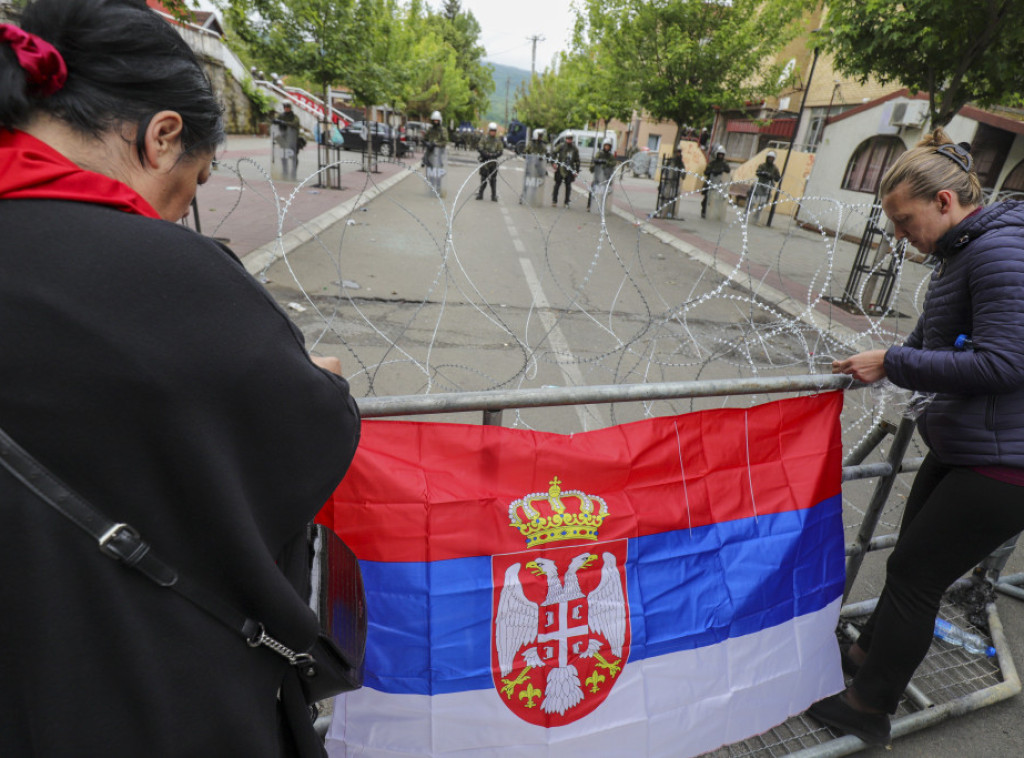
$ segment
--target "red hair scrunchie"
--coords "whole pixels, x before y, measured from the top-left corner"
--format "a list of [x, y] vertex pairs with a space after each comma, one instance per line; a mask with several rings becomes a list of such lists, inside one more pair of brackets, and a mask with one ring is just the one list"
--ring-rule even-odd
[[29, 83], [34, 86], [45, 96], [52, 95], [63, 87], [67, 78], [67, 68], [64, 60], [54, 46], [39, 37], [10, 24], [0, 24], [0, 42], [6, 42], [14, 52], [20, 65], [25, 72]]

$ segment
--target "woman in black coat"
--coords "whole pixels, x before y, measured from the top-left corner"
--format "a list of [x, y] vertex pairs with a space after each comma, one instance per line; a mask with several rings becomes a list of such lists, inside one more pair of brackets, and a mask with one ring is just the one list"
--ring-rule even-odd
[[[317, 621], [277, 564], [343, 476], [358, 442], [358, 413], [336, 359], [310, 358], [299, 331], [228, 249], [174, 222], [185, 215], [223, 137], [220, 106], [198, 61], [169, 23], [136, 0], [37, 0], [26, 7], [18, 26], [0, 26], [0, 428], [112, 520], [133, 525], [167, 563], [231, 602], [292, 650], [307, 651], [316, 637]], [[103, 555], [94, 541], [0, 468], [0, 558], [2, 562], [0, 646], [0, 756], [189, 756], [310, 756], [322, 754], [293, 667], [267, 647], [249, 647], [243, 638], [187, 601]]]
[[915, 148], [903, 154], [883, 178], [880, 191], [884, 211], [894, 225], [896, 237], [939, 259], [918, 324], [903, 345], [863, 352], [832, 364], [832, 370], [869, 383], [888, 377], [895, 385], [935, 395], [919, 417], [918, 427], [929, 450], [908, 497], [896, 546], [888, 560], [886, 581], [877, 606], [856, 643], [844, 652], [843, 668], [856, 676], [846, 691], [814, 704], [809, 713], [821, 721], [876, 745], [890, 742], [889, 714], [895, 713], [901, 695], [929, 648], [942, 595], [951, 584], [1024, 528], [1024, 282], [1024, 206], [1013, 202], [981, 207], [981, 190], [970, 153], [938, 128]]

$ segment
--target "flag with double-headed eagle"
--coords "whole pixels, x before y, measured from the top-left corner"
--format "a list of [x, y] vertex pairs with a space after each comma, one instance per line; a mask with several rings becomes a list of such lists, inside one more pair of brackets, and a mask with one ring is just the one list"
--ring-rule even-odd
[[331, 758], [421, 756], [561, 757], [570, 755], [691, 757], [763, 732], [843, 687], [835, 630], [844, 583], [844, 550], [841, 511], [840, 393], [827, 393], [739, 409], [724, 409], [658, 418], [570, 435], [488, 426], [397, 421], [366, 421], [352, 468], [317, 520], [334, 528], [361, 559], [369, 619], [364, 688], [337, 697], [327, 743]]

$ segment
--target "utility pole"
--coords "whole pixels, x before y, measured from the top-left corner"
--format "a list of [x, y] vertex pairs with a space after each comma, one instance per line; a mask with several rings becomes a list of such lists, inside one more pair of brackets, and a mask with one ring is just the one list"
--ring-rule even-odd
[[508, 124], [509, 118], [509, 98], [510, 78], [506, 76], [506, 86], [505, 109], [505, 123]]
[[540, 35], [534, 35], [525, 39], [532, 41], [531, 79], [531, 81], [535, 74], [536, 56], [536, 51], [537, 43], [541, 41], [545, 41], [546, 38]]

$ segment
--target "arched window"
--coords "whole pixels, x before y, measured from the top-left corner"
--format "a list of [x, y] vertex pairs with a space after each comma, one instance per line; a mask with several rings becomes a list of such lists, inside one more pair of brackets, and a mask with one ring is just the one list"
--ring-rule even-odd
[[1008, 198], [1021, 199], [1024, 197], [1024, 161], [1020, 161], [1006, 177], [1001, 187], [999, 195], [1000, 199]]
[[842, 188], [854, 191], [876, 194], [883, 174], [906, 149], [902, 140], [894, 136], [875, 136], [861, 143], [854, 152], [845, 171]]

